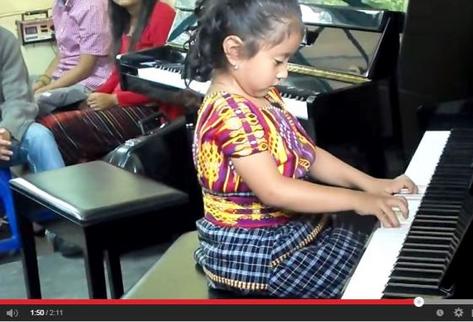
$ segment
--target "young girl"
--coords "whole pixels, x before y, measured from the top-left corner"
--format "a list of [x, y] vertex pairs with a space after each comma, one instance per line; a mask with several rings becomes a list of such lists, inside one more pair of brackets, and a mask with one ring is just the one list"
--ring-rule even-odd
[[[335, 225], [328, 213], [354, 211], [361, 215], [375, 215], [386, 227], [396, 227], [400, 225], [392, 208], [399, 208], [406, 217], [408, 212], [406, 199], [391, 195], [404, 188], [411, 192], [416, 192], [416, 185], [404, 175], [393, 180], [373, 178], [349, 166], [314, 144], [294, 116], [285, 109], [284, 102], [274, 86], [288, 75], [287, 69], [288, 59], [298, 50], [303, 34], [303, 25], [297, 0], [206, 0], [197, 2], [196, 11], [198, 25], [191, 39], [186, 68], [187, 76], [192, 79], [211, 80], [211, 86], [199, 110], [194, 143], [194, 160], [203, 193], [205, 216], [197, 222], [200, 244], [195, 253], [196, 260], [202, 266], [211, 287], [262, 296], [331, 298], [339, 297], [363, 245], [357, 234], [345, 228]], [[304, 180], [308, 176], [328, 185], [315, 184]]]
[[[92, 160], [100, 157], [128, 139], [138, 136], [140, 132], [138, 121], [154, 113], [156, 109], [148, 97], [133, 92], [121, 90], [119, 80], [119, 69], [115, 68], [108, 80], [93, 93], [88, 96], [85, 108], [78, 110], [52, 114], [39, 120], [54, 133], [60, 149], [67, 164], [72, 164], [84, 160]], [[115, 54], [161, 46], [166, 42], [175, 14], [174, 8], [164, 2], [153, 0], [109, 0], [109, 9], [110, 13], [114, 48], [113, 49], [113, 58]]]

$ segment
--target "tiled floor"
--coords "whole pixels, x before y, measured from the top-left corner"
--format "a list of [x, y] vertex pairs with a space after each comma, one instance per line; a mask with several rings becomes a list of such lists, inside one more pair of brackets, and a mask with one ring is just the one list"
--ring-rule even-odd
[[[37, 238], [38, 261], [43, 298], [88, 298], [87, 287], [83, 262], [83, 258], [65, 258], [59, 253], [54, 253], [51, 247], [45, 237]], [[124, 286], [125, 291], [132, 287], [139, 279], [159, 258], [169, 245], [169, 243], [165, 243], [138, 251], [123, 255], [121, 259]], [[0, 298], [26, 298], [26, 292], [24, 284], [22, 266], [19, 254], [8, 255], [4, 254], [0, 254]]]

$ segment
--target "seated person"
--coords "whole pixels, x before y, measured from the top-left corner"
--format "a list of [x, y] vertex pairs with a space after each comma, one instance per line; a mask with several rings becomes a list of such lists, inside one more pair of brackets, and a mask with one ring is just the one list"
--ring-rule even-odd
[[63, 167], [64, 163], [53, 136], [49, 130], [43, 126], [34, 122], [38, 109], [37, 105], [33, 103], [33, 98], [26, 67], [23, 60], [18, 42], [14, 35], [0, 26], [0, 81], [0, 167], [8, 167], [21, 164], [27, 164], [32, 172], [38, 172]]
[[[140, 132], [138, 121], [154, 113], [156, 109], [148, 97], [133, 92], [121, 90], [119, 82], [119, 71], [116, 67], [106, 82], [87, 98], [85, 107], [79, 110], [56, 113], [43, 118], [39, 121], [50, 129], [55, 136], [62, 154], [67, 164], [73, 164], [81, 161], [98, 159], [128, 139], [138, 136]], [[130, 51], [150, 48], [165, 45], [176, 12], [171, 6], [163, 2], [154, 0], [140, 0], [114, 1], [110, 0], [109, 4], [114, 48], [113, 55]]]
[[[204, 217], [197, 221], [199, 246], [194, 255], [206, 275], [209, 286], [215, 289], [228, 290], [244, 295], [295, 298], [339, 298], [364, 246], [364, 237], [349, 227], [347, 223], [334, 219], [333, 212], [355, 212], [360, 215], [374, 215], [387, 227], [399, 227], [399, 222], [393, 208], [399, 208], [405, 218], [409, 214], [406, 199], [392, 195], [404, 188], [411, 192], [417, 192], [415, 184], [404, 175], [391, 180], [372, 177], [348, 165], [316, 145], [303, 128], [296, 117], [287, 111], [284, 101], [275, 86], [288, 76], [288, 61], [300, 46], [304, 29], [298, 0], [256, 0], [234, 1], [230, 7], [222, 0], [207, 0], [196, 4], [197, 27], [191, 38], [186, 67], [192, 79], [211, 80], [210, 88], [198, 112], [193, 153], [199, 181], [202, 187], [204, 210]], [[308, 176], [323, 184], [307, 181]]]
[[82, 1], [78, 0], [55, 0], [52, 15], [54, 23], [58, 50], [58, 54], [52, 61], [43, 75], [39, 76], [33, 85], [35, 99], [39, 106], [39, 116], [48, 114], [56, 109], [79, 102], [86, 98], [88, 94], [102, 84], [110, 74], [112, 66], [109, 56], [111, 43], [111, 38], [109, 34], [109, 21], [107, 11], [107, 0]]

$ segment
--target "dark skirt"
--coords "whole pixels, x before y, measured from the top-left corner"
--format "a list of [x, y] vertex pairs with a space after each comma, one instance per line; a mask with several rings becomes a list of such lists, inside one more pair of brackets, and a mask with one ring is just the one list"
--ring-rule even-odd
[[91, 109], [67, 111], [50, 114], [38, 120], [42, 124], [51, 130], [57, 142], [60, 151], [67, 165], [85, 161], [94, 160], [100, 158], [127, 140], [138, 136], [141, 134], [138, 121], [149, 116], [156, 111], [155, 108], [143, 106], [137, 106], [133, 107], [113, 107], [108, 109], [97, 111]]
[[342, 226], [338, 227], [334, 226], [329, 219], [324, 222], [315, 216], [300, 216], [286, 224], [277, 227], [249, 229], [230, 227], [220, 227], [211, 223], [204, 218], [197, 222], [200, 244], [195, 253], [196, 260], [202, 267], [207, 276], [210, 288], [228, 290], [247, 295], [253, 295], [298, 298], [337, 298], [341, 296], [345, 285], [357, 262], [364, 245], [364, 237]]

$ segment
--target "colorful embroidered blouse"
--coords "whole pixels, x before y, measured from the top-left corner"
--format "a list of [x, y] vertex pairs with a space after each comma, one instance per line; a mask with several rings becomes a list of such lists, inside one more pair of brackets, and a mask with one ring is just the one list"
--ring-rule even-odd
[[264, 151], [269, 151], [274, 159], [280, 173], [287, 177], [304, 178], [315, 159], [315, 146], [295, 117], [285, 110], [283, 101], [276, 89], [272, 89], [265, 97], [270, 104], [268, 108], [259, 108], [247, 99], [239, 95], [220, 92], [207, 95], [200, 108], [195, 132], [193, 152], [198, 177], [203, 191], [205, 218], [218, 225], [252, 228], [278, 225], [287, 222], [291, 215], [288, 211], [265, 206], [253, 193], [234, 169], [231, 158], [243, 157]]

